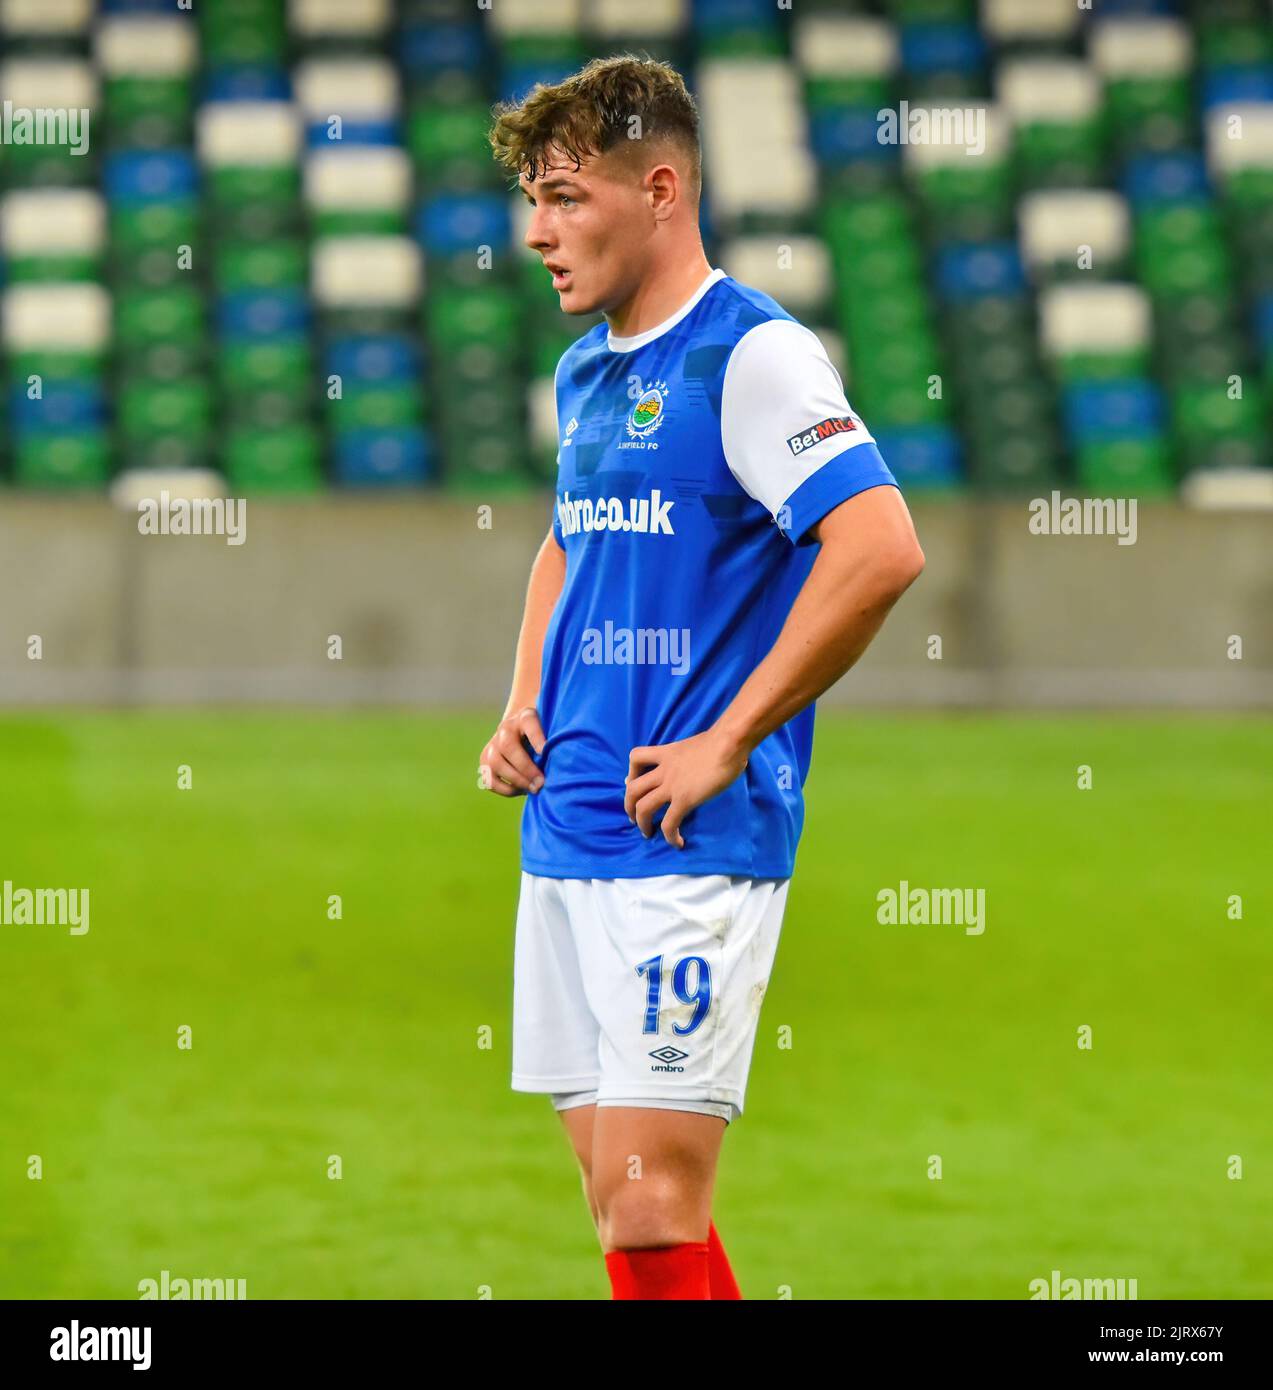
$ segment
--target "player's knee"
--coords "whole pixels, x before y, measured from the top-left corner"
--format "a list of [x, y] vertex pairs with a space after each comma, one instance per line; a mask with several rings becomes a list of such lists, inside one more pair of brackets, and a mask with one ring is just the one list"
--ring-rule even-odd
[[706, 1234], [698, 1232], [700, 1209], [706, 1209], [701, 1183], [683, 1176], [626, 1180], [597, 1190], [598, 1227], [605, 1249], [641, 1248], [704, 1239]]

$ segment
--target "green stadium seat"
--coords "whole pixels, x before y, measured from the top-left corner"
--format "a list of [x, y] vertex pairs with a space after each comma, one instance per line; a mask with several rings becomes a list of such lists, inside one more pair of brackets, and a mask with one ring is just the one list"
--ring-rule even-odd
[[228, 437], [224, 457], [225, 470], [230, 484], [235, 490], [247, 494], [306, 494], [319, 491], [322, 487], [321, 456], [318, 435], [309, 425], [294, 425], [274, 430], [237, 429]]
[[1172, 493], [1176, 483], [1169, 446], [1161, 438], [1104, 441], [1081, 444], [1076, 449], [1078, 481], [1089, 494], [1104, 496], [1162, 496]]
[[101, 489], [111, 474], [111, 446], [109, 436], [105, 431], [68, 434], [33, 434], [17, 440], [13, 447], [15, 481], [20, 485], [40, 490]]

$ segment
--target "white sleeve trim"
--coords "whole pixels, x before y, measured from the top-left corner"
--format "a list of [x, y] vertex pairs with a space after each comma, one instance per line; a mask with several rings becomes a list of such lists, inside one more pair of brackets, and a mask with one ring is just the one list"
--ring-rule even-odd
[[817, 336], [809, 328], [789, 319], [770, 319], [749, 330], [733, 348], [724, 373], [721, 408], [721, 440], [727, 464], [743, 489], [776, 516], [789, 497], [828, 461], [847, 449], [875, 440], [848, 403], [841, 380]]

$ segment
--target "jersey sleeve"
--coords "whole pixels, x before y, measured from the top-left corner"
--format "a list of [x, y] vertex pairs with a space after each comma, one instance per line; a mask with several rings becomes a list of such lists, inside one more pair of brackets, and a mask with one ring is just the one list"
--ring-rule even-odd
[[744, 491], [764, 505], [792, 544], [812, 543], [809, 529], [841, 502], [874, 486], [897, 485], [863, 420], [850, 408], [839, 376], [815, 333], [790, 319], [770, 319], [747, 332], [734, 347], [725, 370], [721, 404], [721, 439], [726, 461]]

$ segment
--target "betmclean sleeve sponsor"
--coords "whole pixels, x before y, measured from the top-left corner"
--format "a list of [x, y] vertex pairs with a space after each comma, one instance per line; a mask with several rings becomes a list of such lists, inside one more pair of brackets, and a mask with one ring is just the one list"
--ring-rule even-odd
[[734, 347], [724, 374], [721, 409], [721, 439], [726, 461], [742, 488], [764, 505], [793, 543], [804, 540], [810, 527], [841, 502], [869, 487], [895, 483], [861, 417], [850, 406], [839, 376], [815, 333], [790, 319], [770, 319], [749, 330]]
[[787, 441], [788, 447], [794, 455], [834, 434], [855, 430], [858, 426], [857, 420], [851, 416], [829, 418], [820, 422], [804, 433], [791, 436]]

